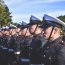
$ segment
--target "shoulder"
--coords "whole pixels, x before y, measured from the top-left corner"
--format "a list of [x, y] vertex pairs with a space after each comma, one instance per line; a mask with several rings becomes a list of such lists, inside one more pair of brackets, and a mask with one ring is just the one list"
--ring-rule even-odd
[[61, 41], [55, 45], [55, 50], [58, 51], [63, 50], [64, 49], [65, 51], [65, 42], [63, 41]]

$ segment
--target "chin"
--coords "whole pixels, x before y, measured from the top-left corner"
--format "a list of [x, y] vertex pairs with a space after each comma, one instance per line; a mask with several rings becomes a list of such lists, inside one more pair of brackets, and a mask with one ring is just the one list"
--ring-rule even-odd
[[43, 37], [46, 39], [47, 39], [45, 36]]
[[44, 37], [45, 39], [49, 39], [45, 36]]

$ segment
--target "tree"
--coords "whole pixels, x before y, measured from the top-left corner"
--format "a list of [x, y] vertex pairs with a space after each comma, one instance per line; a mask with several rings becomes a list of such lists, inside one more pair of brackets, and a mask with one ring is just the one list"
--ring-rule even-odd
[[[61, 16], [57, 17], [64, 22], [65, 22], [65, 15]], [[63, 33], [64, 28], [62, 26], [61, 31], [62, 29], [61, 35], [63, 35], [64, 31]]]
[[11, 20], [12, 17], [10, 12], [9, 11], [8, 7], [7, 6], [2, 4], [1, 2], [0, 5], [0, 26], [6, 25], [12, 22], [12, 18]]
[[65, 22], [65, 15], [61, 16], [57, 17], [64, 22]]

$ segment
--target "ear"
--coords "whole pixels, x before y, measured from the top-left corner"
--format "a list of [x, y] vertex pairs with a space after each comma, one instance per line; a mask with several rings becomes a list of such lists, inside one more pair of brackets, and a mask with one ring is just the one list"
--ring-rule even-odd
[[56, 27], [54, 27], [54, 34], [56, 34], [58, 30], [58, 28]]

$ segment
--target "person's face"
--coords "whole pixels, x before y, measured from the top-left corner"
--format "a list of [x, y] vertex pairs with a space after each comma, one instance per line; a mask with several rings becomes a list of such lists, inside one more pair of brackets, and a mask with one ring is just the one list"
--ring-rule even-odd
[[6, 33], [6, 35], [9, 35], [9, 30], [7, 30]]
[[12, 33], [11, 31], [12, 35], [14, 35], [16, 34], [16, 29], [12, 29]]
[[45, 27], [42, 32], [44, 38], [47, 39], [48, 39], [51, 33], [52, 29], [52, 27], [48, 27], [48, 28], [45, 29]]
[[22, 29], [18, 28], [17, 27], [16, 32], [20, 32], [20, 30]]
[[26, 32], [26, 35], [24, 36], [28, 36], [31, 35], [29, 31], [29, 27]]
[[30, 26], [30, 30], [29, 28], [30, 33], [34, 33], [34, 32], [36, 28], [37, 24]]
[[6, 32], [8, 31], [4, 30], [1, 32], [5, 35], [8, 33]]
[[23, 35], [25, 35], [27, 30], [27, 28], [24, 28], [21, 33]]
[[37, 34], [41, 33], [42, 30], [38, 25], [35, 32], [35, 34]]
[[9, 34], [12, 34], [12, 29], [10, 29], [9, 32]]

